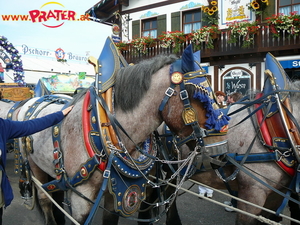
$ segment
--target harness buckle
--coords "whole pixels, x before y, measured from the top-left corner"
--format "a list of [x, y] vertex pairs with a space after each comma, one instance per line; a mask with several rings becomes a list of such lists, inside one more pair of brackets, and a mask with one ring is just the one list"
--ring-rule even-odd
[[181, 92], [180, 90], [180, 97], [182, 101], [186, 99], [188, 99], [188, 92], [186, 90], [182, 90]]
[[105, 170], [103, 173], [103, 177], [105, 178], [109, 178], [110, 176], [111, 171], [109, 170]]
[[165, 92], [165, 96], [166, 95], [169, 97], [173, 96], [173, 95], [175, 91], [173, 88], [169, 87], [168, 88]]

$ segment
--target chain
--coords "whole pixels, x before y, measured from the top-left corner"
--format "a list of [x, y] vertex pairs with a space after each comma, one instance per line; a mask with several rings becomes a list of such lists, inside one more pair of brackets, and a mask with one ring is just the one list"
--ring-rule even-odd
[[[152, 205], [156, 207], [168, 204], [167, 211], [171, 204], [175, 199], [177, 195], [178, 192], [182, 186], [188, 175], [193, 162], [195, 157], [195, 156], [200, 153], [198, 151], [199, 147], [196, 147], [194, 151], [185, 159], [184, 160], [180, 160], [180, 152], [178, 147], [174, 141], [173, 139], [173, 145], [176, 152], [179, 160], [175, 161], [166, 160], [162, 160], [156, 157], [155, 156], [155, 161], [158, 162], [165, 164], [176, 164], [180, 165], [176, 171], [177, 172], [173, 173], [171, 177], [158, 182], [154, 182], [148, 178], [150, 176], [145, 175], [136, 164], [134, 160], [127, 150], [121, 142], [118, 144], [120, 145], [122, 150], [119, 149], [115, 146], [109, 141], [106, 142], [107, 146], [111, 151], [115, 151], [116, 155], [120, 155], [121, 152], [125, 154], [131, 162], [144, 178], [148, 184], [154, 188], [158, 188], [177, 178], [175, 191], [165, 200], [164, 201], [152, 204]], [[187, 168], [183, 176], [181, 177], [180, 178], [180, 173], [185, 166], [187, 166]], [[157, 150], [158, 146], [155, 140], [154, 140], [153, 145]]]
[[279, 156], [278, 161], [280, 161], [284, 158], [286, 158], [290, 156], [291, 156], [292, 150], [291, 148], [286, 151], [284, 152], [281, 152], [277, 149], [275, 149], [275, 152], [279, 154], [277, 155], [280, 155], [280, 158]]

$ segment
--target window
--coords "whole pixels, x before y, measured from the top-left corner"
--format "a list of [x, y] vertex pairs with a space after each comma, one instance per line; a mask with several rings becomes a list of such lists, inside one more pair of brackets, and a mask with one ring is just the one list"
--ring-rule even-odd
[[186, 35], [186, 33], [191, 33], [191, 32], [201, 28], [201, 12], [198, 8], [198, 10], [185, 12], [183, 14], [183, 31]]
[[283, 13], [284, 15], [288, 15], [292, 12], [297, 12], [297, 14], [300, 14], [300, 0], [279, 0], [279, 13]]
[[155, 18], [156, 19], [144, 20], [142, 22], [142, 36], [149, 36], [153, 38], [157, 38], [157, 19]]
[[298, 69], [285, 69], [285, 71], [292, 81], [299, 80], [300, 80], [300, 70]]

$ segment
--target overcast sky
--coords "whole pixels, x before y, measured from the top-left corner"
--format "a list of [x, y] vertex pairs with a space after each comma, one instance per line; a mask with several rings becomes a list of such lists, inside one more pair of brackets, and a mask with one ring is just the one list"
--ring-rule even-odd
[[[76, 18], [84, 14], [84, 12], [100, 1], [98, 0], [61, 0], [56, 2], [52, 2], [45, 0], [10, 0], [2, 3], [0, 9], [0, 36], [4, 36], [15, 46], [20, 46], [24, 44], [32, 48], [35, 48], [55, 50], [58, 48], [62, 48], [65, 52], [72, 52], [81, 55], [85, 55], [88, 51], [90, 56], [91, 55], [97, 58], [99, 57], [104, 42], [108, 36], [111, 36], [111, 27], [90, 21], [85, 22], [81, 21], [56, 20], [52, 19], [49, 21], [44, 22], [20, 21], [3, 21], [3, 15], [30, 15], [29, 11], [38, 10], [34, 12], [44, 11], [48, 13], [51, 10], [64, 10], [76, 12]], [[50, 28], [45, 26], [55, 26], [60, 24], [64, 21], [64, 24], [57, 28]]]

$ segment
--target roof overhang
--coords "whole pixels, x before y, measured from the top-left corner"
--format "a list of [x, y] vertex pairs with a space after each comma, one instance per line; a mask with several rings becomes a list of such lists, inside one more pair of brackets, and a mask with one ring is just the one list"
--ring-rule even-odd
[[85, 14], [89, 14], [91, 20], [109, 25], [112, 25], [114, 20], [115, 20], [115, 13], [120, 11], [121, 9], [122, 11], [122, 6], [129, 6], [129, 0], [102, 0], [96, 4], [85, 12]]

